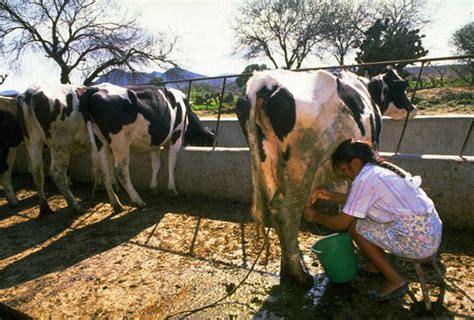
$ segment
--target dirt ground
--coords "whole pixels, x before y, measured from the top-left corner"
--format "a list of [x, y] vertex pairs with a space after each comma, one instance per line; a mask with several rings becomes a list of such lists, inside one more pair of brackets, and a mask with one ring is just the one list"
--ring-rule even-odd
[[[181, 312], [210, 304], [233, 290], [246, 275], [257, 256], [260, 244], [252, 238], [252, 224], [248, 215], [249, 205], [183, 196], [172, 198], [143, 191], [139, 192], [150, 207], [143, 210], [128, 207], [123, 213], [113, 214], [103, 191], [91, 198], [89, 184], [74, 184], [71, 189], [82, 201], [84, 212], [76, 214], [67, 209], [65, 202], [50, 182], [47, 186], [49, 202], [56, 212], [50, 216], [38, 217], [37, 199], [29, 175], [14, 178], [20, 204], [17, 208], [9, 208], [0, 190], [0, 319], [18, 318], [53, 319], [180, 319], [347, 319], [470, 318], [474, 316], [474, 247], [471, 231], [445, 230], [438, 261], [446, 282], [444, 300], [433, 303], [433, 312], [425, 311], [423, 302], [414, 303], [409, 296], [383, 303], [372, 302], [367, 296], [367, 291], [381, 284], [382, 279], [378, 276], [361, 274], [351, 283], [340, 285], [331, 284], [310, 249], [312, 242], [326, 234], [313, 226], [303, 224], [299, 237], [304, 261], [314, 278], [314, 287], [307, 292], [292, 284], [280, 284], [278, 275], [279, 267], [279, 247], [275, 232], [270, 232], [272, 246], [269, 263], [265, 266], [259, 261], [244, 284], [238, 287], [235, 293], [218, 304], [198, 312]], [[412, 265], [392, 258], [407, 279], [417, 299], [421, 301], [421, 291]], [[441, 292], [435, 281], [433, 270], [427, 265], [425, 269], [433, 301], [437, 300]], [[119, 196], [126, 203], [123, 191]]]

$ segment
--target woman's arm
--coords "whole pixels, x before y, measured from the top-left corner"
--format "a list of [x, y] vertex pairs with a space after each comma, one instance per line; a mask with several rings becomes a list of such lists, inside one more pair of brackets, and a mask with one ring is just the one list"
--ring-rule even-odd
[[310, 203], [313, 204], [317, 201], [317, 199], [332, 201], [344, 205], [347, 200], [348, 195], [346, 194], [328, 190], [324, 189], [318, 189], [311, 197]]
[[304, 208], [304, 218], [312, 222], [321, 224], [331, 229], [336, 230], [347, 230], [356, 218], [352, 216], [345, 214], [341, 212], [334, 216], [322, 214], [318, 213], [312, 206], [308, 206]]

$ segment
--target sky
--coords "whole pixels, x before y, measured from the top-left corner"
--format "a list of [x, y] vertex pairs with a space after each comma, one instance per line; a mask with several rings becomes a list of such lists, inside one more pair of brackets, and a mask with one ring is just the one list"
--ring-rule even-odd
[[[151, 30], [163, 30], [179, 36], [180, 40], [179, 52], [175, 56], [181, 67], [191, 71], [208, 76], [214, 76], [224, 74], [240, 74], [249, 63], [265, 63], [270, 66], [269, 62], [263, 59], [248, 61], [232, 54], [234, 43], [234, 36], [230, 27], [237, 9], [241, 5], [241, 1], [235, 0], [119, 0], [122, 5], [137, 15], [144, 28]], [[474, 0], [428, 0], [428, 9], [432, 22], [422, 31], [426, 36], [423, 41], [424, 47], [430, 51], [427, 57], [440, 57], [454, 55], [454, 50], [449, 43], [453, 32], [462, 26], [474, 20]], [[36, 82], [55, 82], [59, 81], [58, 69], [40, 54], [26, 56], [21, 62], [21, 66], [18, 70], [9, 68], [6, 64], [0, 64], [0, 74], [9, 74], [8, 78], [0, 87], [0, 91], [9, 89], [23, 90], [29, 85]], [[327, 57], [322, 61], [315, 58], [309, 59], [303, 67], [315, 67], [325, 65], [335, 65], [336, 61], [332, 57]], [[141, 70], [146, 72], [157, 71], [163, 71], [156, 67], [148, 67]], [[352, 59], [348, 58], [347, 63], [355, 63]], [[72, 79], [79, 82], [80, 79]]]

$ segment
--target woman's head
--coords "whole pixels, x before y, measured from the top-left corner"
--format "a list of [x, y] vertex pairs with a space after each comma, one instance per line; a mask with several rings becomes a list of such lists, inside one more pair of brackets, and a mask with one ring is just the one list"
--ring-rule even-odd
[[332, 164], [334, 170], [338, 169], [342, 169], [343, 173], [346, 166], [350, 166], [354, 159], [360, 160], [361, 167], [367, 163], [380, 163], [381, 159], [376, 155], [372, 146], [370, 143], [353, 139], [347, 139], [340, 144], [333, 153], [331, 158]]
[[346, 178], [353, 179], [359, 172], [366, 163], [372, 163], [393, 171], [398, 175], [403, 178], [407, 175], [405, 172], [396, 166], [386, 161], [375, 153], [374, 149], [371, 143], [352, 139], [346, 139], [335, 150], [331, 157], [333, 169], [335, 170], [339, 169]]

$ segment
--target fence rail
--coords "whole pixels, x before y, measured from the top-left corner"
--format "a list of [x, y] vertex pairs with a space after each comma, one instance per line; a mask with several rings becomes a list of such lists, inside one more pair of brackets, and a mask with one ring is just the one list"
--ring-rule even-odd
[[[474, 57], [474, 55], [458, 55], [460, 56], [439, 57], [433, 58], [411, 59], [394, 60], [386, 61], [365, 63], [357, 64], [343, 65], [325, 66], [310, 68], [293, 69], [292, 71], [302, 72], [322, 70], [344, 70], [349, 69], [354, 70], [358, 68], [381, 65], [414, 64], [421, 63], [421, 65], [416, 81], [414, 89], [412, 91], [411, 102], [413, 103], [417, 91], [421, 82], [421, 76], [425, 66], [433, 62], [467, 60], [469, 65]], [[216, 138], [214, 142], [213, 149], [217, 146], [219, 134], [220, 121], [221, 117], [223, 102], [227, 83], [227, 79], [236, 78], [242, 76], [251, 76], [253, 73], [241, 73], [228, 75], [177, 80], [164, 81], [159, 84], [163, 85], [179, 83], [187, 83], [187, 95], [190, 100], [192, 86], [194, 82], [214, 80], [222, 79], [221, 89], [218, 109], [218, 113], [215, 131]], [[409, 119], [408, 113], [407, 114], [396, 149], [395, 154], [398, 154], [404, 136]], [[474, 126], [471, 125], [465, 135], [466, 139], [471, 135], [472, 127]], [[464, 147], [462, 148], [459, 155], [462, 156]]]

